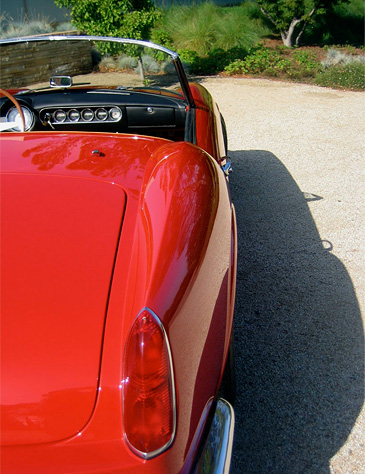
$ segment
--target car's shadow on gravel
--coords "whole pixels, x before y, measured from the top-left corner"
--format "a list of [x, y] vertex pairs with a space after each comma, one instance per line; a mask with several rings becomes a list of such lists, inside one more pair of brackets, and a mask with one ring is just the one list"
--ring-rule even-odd
[[364, 399], [364, 335], [360, 312], [353, 285], [344, 265], [331, 252], [331, 243], [321, 240], [308, 206], [308, 200], [321, 200], [320, 196], [310, 195], [311, 190], [301, 190], [278, 158], [266, 151], [231, 152], [233, 171], [230, 179], [231, 191], [237, 214], [239, 247], [235, 325], [237, 387], [235, 438], [231, 474], [328, 474], [330, 460], [345, 442], [361, 409]]

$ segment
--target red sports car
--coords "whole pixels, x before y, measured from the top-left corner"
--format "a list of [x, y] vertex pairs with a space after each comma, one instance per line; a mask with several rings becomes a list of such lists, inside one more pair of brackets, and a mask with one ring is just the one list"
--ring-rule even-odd
[[[224, 121], [209, 92], [197, 83], [189, 83], [177, 53], [148, 42], [115, 38], [76, 36], [44, 36], [1, 40], [0, 144], [1, 148], [1, 473], [111, 473], [132, 474], [227, 473], [230, 465], [234, 424], [234, 409], [226, 399], [232, 390], [231, 338], [236, 280], [236, 222], [228, 188], [229, 164]], [[225, 372], [229, 382], [222, 385]]]

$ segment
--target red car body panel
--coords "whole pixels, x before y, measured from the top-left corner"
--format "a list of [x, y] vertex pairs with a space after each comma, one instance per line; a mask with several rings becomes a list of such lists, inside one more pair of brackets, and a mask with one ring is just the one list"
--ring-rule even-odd
[[[194, 116], [194, 143], [130, 134], [60, 131], [13, 132], [1, 134], [0, 147], [1, 169], [1, 408], [1, 472], [8, 474], [51, 473], [192, 474], [216, 408], [216, 400], [228, 353], [233, 322], [237, 249], [235, 212], [229, 196], [227, 180], [219, 164], [226, 154], [220, 113], [210, 94], [200, 84], [189, 84]], [[172, 445], [161, 454], [146, 460], [133, 453], [127, 443], [123, 418], [124, 360], [127, 340], [134, 321], [145, 307], [160, 319], [170, 345], [176, 395], [176, 427]], [[166, 96], [185, 104], [181, 89], [181, 98], [167, 91]], [[143, 88], [142, 94], [165, 94]]]
[[[16, 302], [17, 285], [34, 297], [33, 270], [42, 277], [42, 267], [31, 261], [24, 276], [2, 258], [2, 263], [13, 288], [9, 296], [20, 311], [24, 309], [24, 319], [16, 320], [11, 332], [22, 333], [27, 319], [32, 321], [24, 339], [30, 352], [34, 349], [33, 337], [38, 339], [40, 326], [47, 329], [36, 355], [43, 369], [27, 375], [29, 381], [22, 388], [20, 398], [4, 399], [7, 416], [3, 419], [3, 432], [8, 433], [9, 446], [2, 448], [2, 467], [5, 472], [48, 472], [42, 466], [54, 464], [53, 472], [102, 472], [142, 472], [145, 462], [133, 454], [125, 445], [121, 410], [123, 349], [130, 325], [142, 307], [148, 307], [161, 317], [173, 349], [178, 408], [177, 432], [173, 447], [155, 459], [148, 460], [150, 472], [176, 473], [188, 468], [189, 446], [197, 448], [194, 442], [205, 406], [218, 387], [221, 375], [215, 368], [223, 367], [232, 325], [233, 301], [231, 283], [235, 257], [230, 250], [232, 235], [232, 213], [222, 172], [211, 157], [192, 145], [145, 137], [79, 133], [11, 133], [1, 140], [2, 178], [21, 211], [21, 235], [6, 229], [4, 245], [15, 254], [17, 248], [24, 246], [19, 258], [29, 261], [30, 245], [35, 245], [37, 255], [44, 261], [46, 253], [52, 251], [52, 258], [47, 264], [57, 282], [58, 300], [68, 292], [68, 284], [75, 288], [56, 309], [50, 300], [55, 316], [44, 325], [47, 315], [33, 314], [24, 301]], [[84, 247], [76, 273], [70, 282], [70, 265], [80, 244]], [[12, 180], [36, 182], [38, 186], [19, 186], [25, 193], [20, 197], [10, 184]], [[43, 236], [32, 230], [32, 221], [45, 216]], [[67, 342], [50, 356], [55, 343], [51, 336], [58, 333]], [[29, 351], [14, 352], [14, 365], [23, 364]], [[86, 304], [84, 316], [78, 323], [72, 316], [82, 302]], [[7, 344], [6, 336], [11, 325], [5, 311], [2, 346]], [[30, 424], [27, 434], [16, 435], [17, 423]], [[52, 300], [54, 282], [41, 281]], [[207, 378], [205, 384], [196, 384], [196, 380], [213, 371], [217, 376]], [[52, 203], [43, 203], [46, 191], [52, 196]], [[12, 206], [7, 198], [4, 210], [11, 214]], [[58, 399], [56, 378], [64, 391]], [[23, 405], [35, 401], [28, 414]], [[73, 375], [69, 373], [72, 360], [76, 364]], [[92, 152], [96, 148], [104, 155], [95, 157]], [[83, 345], [83, 349], [72, 347], [72, 342]], [[62, 193], [58, 184], [61, 180], [65, 186]], [[228, 257], [216, 261], [219, 253]], [[80, 360], [72, 351], [83, 354]], [[54, 424], [54, 410], [59, 422]], [[10, 384], [3, 379], [6, 390]], [[222, 317], [228, 311], [229, 319]], [[100, 366], [100, 375], [94, 370]]]
[[[1, 304], [1, 367], [2, 377], [1, 394], [3, 423], [2, 444], [20, 444], [56, 441], [74, 435], [86, 424], [92, 412], [95, 401], [106, 307], [125, 201], [124, 191], [119, 187], [91, 180], [29, 174], [3, 174], [1, 182], [3, 226], [1, 240], [2, 299]], [[73, 416], [69, 417], [69, 406], [73, 406]]]

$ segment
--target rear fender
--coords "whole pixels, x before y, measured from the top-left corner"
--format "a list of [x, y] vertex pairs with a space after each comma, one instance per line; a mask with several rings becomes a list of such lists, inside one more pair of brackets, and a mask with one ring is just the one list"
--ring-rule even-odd
[[235, 225], [232, 221], [232, 209], [223, 172], [208, 154], [188, 143], [170, 143], [162, 147], [153, 154], [146, 171], [139, 208], [132, 260], [133, 275], [129, 280], [130, 311], [136, 316], [142, 307], [150, 307], [162, 321], [170, 342], [174, 367], [178, 402], [177, 443], [186, 447], [186, 455], [208, 400], [216, 395], [225, 361], [232, 324], [235, 267], [231, 269], [235, 254], [235, 236], [231, 233]]

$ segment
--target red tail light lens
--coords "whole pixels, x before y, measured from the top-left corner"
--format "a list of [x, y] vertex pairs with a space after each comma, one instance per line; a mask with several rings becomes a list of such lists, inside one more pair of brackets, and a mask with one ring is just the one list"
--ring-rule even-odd
[[148, 309], [144, 309], [137, 317], [132, 326], [127, 340], [124, 361], [123, 408], [125, 437], [131, 449], [140, 456], [147, 459], [158, 455], [170, 446], [174, 438], [176, 423], [176, 408], [173, 372], [170, 349], [166, 333], [158, 317]]

